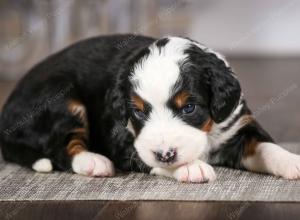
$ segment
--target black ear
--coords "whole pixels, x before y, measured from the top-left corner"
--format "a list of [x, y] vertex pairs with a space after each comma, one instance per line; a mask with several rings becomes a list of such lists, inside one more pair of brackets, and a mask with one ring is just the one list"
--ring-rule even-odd
[[210, 86], [211, 94], [210, 108], [212, 119], [217, 123], [224, 121], [232, 112], [236, 107], [238, 105], [241, 93], [241, 88], [239, 83], [234, 74], [232, 73], [230, 68], [221, 65], [221, 67], [212, 67], [207, 69], [209, 77]]

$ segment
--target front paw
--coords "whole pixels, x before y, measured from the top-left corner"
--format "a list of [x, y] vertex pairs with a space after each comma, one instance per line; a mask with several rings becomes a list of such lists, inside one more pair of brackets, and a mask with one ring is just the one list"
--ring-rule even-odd
[[206, 163], [199, 160], [197, 160], [193, 162], [192, 163], [181, 166], [173, 170], [166, 169], [162, 168], [154, 168], [151, 170], [151, 174], [165, 176], [173, 178], [181, 182], [202, 183], [215, 181], [214, 180], [216, 179], [216, 175], [214, 171], [213, 167]]
[[206, 163], [199, 160], [197, 160], [189, 164], [185, 165], [184, 165], [178, 168], [174, 171], [173, 175], [178, 181], [182, 182], [201, 183], [211, 182], [215, 180], [216, 179], [216, 175], [212, 166]]
[[90, 152], [82, 152], [74, 156], [72, 163], [72, 168], [75, 173], [88, 176], [101, 177], [110, 177], [114, 175], [114, 168], [113, 164], [109, 159], [102, 155]]
[[300, 179], [300, 156], [298, 155], [290, 154], [290, 156], [282, 159], [279, 163], [275, 170], [273, 171], [276, 176], [280, 176], [286, 179], [294, 180], [296, 179]]

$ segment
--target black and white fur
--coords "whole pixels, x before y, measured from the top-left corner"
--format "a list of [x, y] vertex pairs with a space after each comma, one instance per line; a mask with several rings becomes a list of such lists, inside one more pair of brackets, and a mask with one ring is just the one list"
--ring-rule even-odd
[[[20, 81], [4, 106], [0, 121], [0, 137], [3, 155], [6, 160], [29, 167], [38, 172], [50, 172], [54, 169], [66, 171], [70, 170], [80, 174], [94, 176], [114, 176], [114, 166], [119, 170], [145, 172], [172, 177], [184, 182], [202, 182], [213, 181], [216, 177], [212, 164], [267, 173], [290, 179], [298, 179], [300, 175], [300, 156], [288, 152], [275, 144], [273, 140], [259, 125], [251, 115], [242, 94], [239, 82], [226, 60], [219, 54], [190, 39], [175, 37], [166, 37], [158, 40], [148, 37], [129, 35], [114, 35], [94, 38], [77, 43], [54, 55], [37, 65]], [[184, 98], [177, 97], [182, 93]]]

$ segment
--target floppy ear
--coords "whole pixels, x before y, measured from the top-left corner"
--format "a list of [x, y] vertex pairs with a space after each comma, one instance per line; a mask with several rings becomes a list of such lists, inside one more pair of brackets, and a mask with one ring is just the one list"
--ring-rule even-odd
[[212, 67], [207, 69], [209, 76], [211, 94], [210, 109], [211, 115], [213, 120], [217, 123], [224, 121], [232, 112], [236, 107], [238, 105], [241, 93], [241, 89], [240, 85], [238, 81], [229, 68], [222, 65], [222, 68]]

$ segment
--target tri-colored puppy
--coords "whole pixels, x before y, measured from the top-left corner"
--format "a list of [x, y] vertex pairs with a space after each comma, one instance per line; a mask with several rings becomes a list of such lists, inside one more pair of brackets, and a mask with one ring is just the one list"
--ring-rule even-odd
[[300, 156], [290, 153], [275, 144], [267, 132], [262, 129], [252, 116], [243, 97], [238, 80], [226, 60], [219, 54], [201, 44], [186, 38], [168, 37], [157, 40], [152, 38], [132, 35], [112, 35], [85, 40], [51, 56], [36, 66], [22, 79], [8, 99], [1, 114], [0, 129], [2, 150], [4, 159], [29, 167], [38, 172], [49, 172], [54, 169], [66, 171], [71, 170], [79, 174], [94, 176], [114, 176], [114, 167], [124, 171], [137, 171], [172, 177], [184, 182], [205, 182], [212, 181], [217, 177], [211, 164], [266, 173], [290, 179], [300, 178]]

